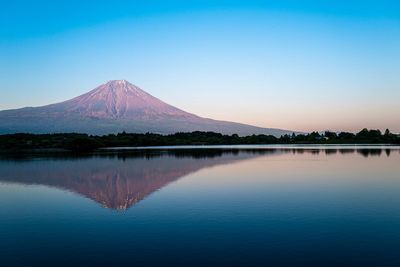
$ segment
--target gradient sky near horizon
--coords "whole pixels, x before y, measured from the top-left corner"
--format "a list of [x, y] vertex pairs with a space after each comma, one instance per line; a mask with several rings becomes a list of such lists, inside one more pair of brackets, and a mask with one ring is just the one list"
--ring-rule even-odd
[[364, 127], [386, 129], [400, 133], [400, 1], [287, 0], [275, 1], [88, 1], [16, 1], [2, 2], [0, 20], [0, 110], [28, 106], [37, 106], [66, 100], [86, 92], [109, 80], [125, 79], [168, 103], [195, 114], [216, 119], [235, 121], [260, 126], [304, 131], [321, 130], [336, 130], [357, 131]]

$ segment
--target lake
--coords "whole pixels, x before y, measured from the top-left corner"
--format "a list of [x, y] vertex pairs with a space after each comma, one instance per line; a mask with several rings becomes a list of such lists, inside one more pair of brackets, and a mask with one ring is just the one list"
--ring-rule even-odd
[[109, 150], [87, 155], [51, 154], [0, 155], [0, 266], [172, 266], [400, 266], [400, 148], [387, 146], [222, 146], [197, 149], [193, 147], [136, 149], [128, 148]]

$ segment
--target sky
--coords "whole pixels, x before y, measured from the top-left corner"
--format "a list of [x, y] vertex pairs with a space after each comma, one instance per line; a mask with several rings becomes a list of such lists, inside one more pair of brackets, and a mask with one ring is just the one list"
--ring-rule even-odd
[[327, 130], [356, 132], [365, 127], [400, 132], [400, 1], [287, 0], [273, 1], [176, 1], [100, 1], [16, 1], [3, 1], [0, 20], [0, 110], [56, 103], [82, 94], [110, 80], [125, 79], [164, 101], [186, 111], [209, 118], [239, 122], [261, 126], [302, 131]]

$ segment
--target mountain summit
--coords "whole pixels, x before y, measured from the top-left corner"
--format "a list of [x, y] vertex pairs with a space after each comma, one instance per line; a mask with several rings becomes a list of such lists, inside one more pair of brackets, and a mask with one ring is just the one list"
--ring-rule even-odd
[[65, 102], [55, 105], [59, 106], [62, 105], [67, 112], [76, 112], [84, 116], [91, 117], [113, 119], [133, 119], [148, 120], [172, 117], [175, 118], [198, 118], [194, 115], [183, 111], [165, 103], [142, 90], [138, 87], [124, 80], [114, 80], [106, 83], [85, 94]]
[[39, 107], [30, 107], [18, 109], [0, 111], [0, 134], [21, 132], [34, 133], [47, 133], [76, 132], [92, 134], [104, 134], [115, 133], [124, 131], [141, 133], [146, 132], [162, 133], [163, 134], [179, 132], [204, 131], [212, 131], [227, 134], [236, 133], [240, 135], [263, 134], [271, 134], [277, 136], [293, 132], [278, 129], [264, 128], [238, 123], [214, 120], [200, 117], [177, 108], [166, 103], [153, 96], [136, 86], [124, 80], [112, 80], [82, 95], [63, 102]]

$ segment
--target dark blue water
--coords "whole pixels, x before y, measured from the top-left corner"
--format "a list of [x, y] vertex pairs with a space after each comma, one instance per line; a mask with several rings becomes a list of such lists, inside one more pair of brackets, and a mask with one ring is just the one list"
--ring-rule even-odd
[[4, 155], [0, 157], [0, 266], [196, 266], [400, 266], [400, 151], [397, 147], [387, 148], [334, 147], [326, 149], [316, 147], [294, 148], [256, 148], [242, 149], [158, 150], [107, 152], [90, 155]]

